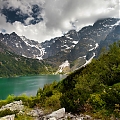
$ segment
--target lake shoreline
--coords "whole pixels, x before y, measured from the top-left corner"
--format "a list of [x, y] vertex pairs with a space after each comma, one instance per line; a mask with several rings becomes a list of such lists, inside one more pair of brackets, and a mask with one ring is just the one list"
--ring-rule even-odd
[[34, 76], [47, 75], [61, 75], [65, 76], [63, 75], [67, 76], [67, 74], [31, 74], [29, 75], [21, 75], [9, 76], [0, 77], [0, 79], [3, 78], [8, 78], [21, 77]]

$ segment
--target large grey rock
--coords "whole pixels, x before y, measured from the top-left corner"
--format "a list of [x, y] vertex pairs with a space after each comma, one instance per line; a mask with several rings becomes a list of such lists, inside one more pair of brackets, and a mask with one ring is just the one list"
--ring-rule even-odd
[[57, 120], [57, 118], [53, 117], [52, 117], [47, 120]]
[[[19, 112], [23, 110], [24, 106], [23, 104], [22, 106], [22, 101], [21, 100], [19, 101], [15, 101], [6, 105], [1, 107], [0, 110], [1, 111], [3, 111], [9, 109], [12, 111], [16, 111], [15, 110], [19, 111]], [[8, 115], [4, 117], [0, 118], [0, 120], [14, 120], [15, 116], [14, 114], [12, 115]]]
[[54, 120], [62, 118], [64, 118], [65, 114], [65, 108], [62, 108], [58, 110], [53, 112], [50, 114], [44, 117], [44, 120]]
[[22, 106], [22, 101], [21, 100], [19, 101], [15, 101], [6, 105], [1, 107], [0, 111], [7, 110], [5, 109], [10, 109], [12, 111], [16, 110], [21, 111], [23, 110], [24, 106], [23, 104]]
[[53, 112], [52, 113], [47, 115], [40, 118], [39, 119], [39, 120], [43, 119], [41, 120], [69, 120], [67, 119], [74, 120], [92, 120], [92, 117], [91, 116], [82, 114], [78, 115], [74, 115], [70, 113], [65, 113], [65, 108], [62, 108], [58, 110]]
[[11, 115], [8, 115], [4, 117], [0, 118], [0, 120], [14, 120], [15, 116], [15, 114]]

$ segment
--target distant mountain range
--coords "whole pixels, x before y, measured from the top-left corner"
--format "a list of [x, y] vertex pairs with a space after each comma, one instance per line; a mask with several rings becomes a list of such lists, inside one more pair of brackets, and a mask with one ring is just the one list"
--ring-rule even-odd
[[49, 63], [59, 68], [59, 66], [63, 66], [64, 67], [59, 69], [61, 70], [57, 72], [64, 72], [64, 68], [66, 67], [68, 68], [69, 67], [68, 71], [77, 69], [78, 68], [87, 63], [91, 60], [91, 58], [99, 56], [100, 53], [102, 48], [105, 47], [108, 49], [108, 46], [114, 42], [120, 40], [120, 19], [118, 18], [104, 18], [106, 19], [101, 19], [97, 21], [92, 25], [94, 26], [86, 26], [80, 30], [79, 31], [73, 30], [71, 30], [67, 33], [60, 37], [57, 37], [53, 39], [40, 43], [36, 41], [27, 39], [25, 36], [19, 36], [14, 32], [10, 34], [4, 34], [0, 33], [0, 42], [9, 48], [10, 51], [15, 53], [15, 54], [23, 56], [29, 58], [37, 59], [41, 60], [44, 59]]

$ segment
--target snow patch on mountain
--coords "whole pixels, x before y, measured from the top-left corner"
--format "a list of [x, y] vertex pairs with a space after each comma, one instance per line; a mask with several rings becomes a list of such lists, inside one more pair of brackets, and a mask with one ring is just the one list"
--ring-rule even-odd
[[79, 57], [80, 58], [86, 58], [86, 54], [85, 56]]
[[115, 26], [120, 25], [120, 20], [119, 20], [113, 25], [110, 26]]
[[30, 44], [30, 39], [29, 41], [23, 36], [21, 36], [21, 38], [25, 43], [26, 45], [32, 47], [30, 48], [35, 48], [39, 50], [40, 52], [40, 54], [38, 55], [34, 55], [34, 58], [41, 60], [44, 59], [42, 57], [44, 56], [45, 52], [45, 48], [42, 48], [40, 45], [40, 43], [33, 45], [35, 44]]
[[28, 58], [28, 57], [22, 54], [22, 56]]
[[70, 64], [68, 60], [66, 60], [66, 61], [62, 63], [59, 67], [58, 72], [57, 70], [56, 75], [58, 73], [62, 73], [66, 67], [70, 67]]
[[95, 49], [93, 48], [92, 48], [87, 51], [91, 51]]
[[16, 43], [16, 47], [19, 47], [19, 45], [20, 44]]
[[97, 42], [95, 45], [95, 50], [99, 45]]
[[[77, 70], [81, 68], [86, 66], [86, 65], [90, 64], [92, 60], [96, 55], [94, 52], [93, 55], [89, 60], [86, 60], [85, 64], [76, 69]], [[83, 57], [85, 57], [84, 55]]]
[[88, 51], [91, 51], [96, 49], [96, 47], [97, 49], [99, 45], [100, 44], [96, 43], [94, 48], [89, 49]]
[[66, 34], [65, 37], [69, 39], [74, 39], [70, 37], [69, 38], [69, 34]]
[[65, 45], [65, 46], [67, 50], [70, 49], [72, 48], [67, 45]]
[[78, 42], [79, 41], [74, 41], [71, 43], [77, 44]]
[[83, 66], [84, 68], [87, 64], [91, 63], [92, 59], [94, 58], [96, 54], [94, 52], [93, 55], [89, 60], [86, 60], [86, 62]]

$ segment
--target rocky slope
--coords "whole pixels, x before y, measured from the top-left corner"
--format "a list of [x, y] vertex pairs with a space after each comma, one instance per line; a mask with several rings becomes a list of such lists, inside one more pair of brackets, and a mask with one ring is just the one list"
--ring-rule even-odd
[[0, 41], [6, 45], [7, 46], [11, 48], [12, 48], [13, 51], [18, 55], [24, 56], [30, 58], [34, 58], [41, 59], [42, 54], [41, 52], [42, 50], [40, 49], [42, 49], [39, 43], [35, 41], [29, 40], [24, 37], [21, 37], [19, 36], [14, 32], [10, 34], [5, 34], [4, 36], [1, 32], [0, 37]]
[[52, 74], [53, 72], [53, 67], [43, 60], [40, 61], [36, 59], [27, 58], [22, 56], [18, 55], [15, 54], [13, 49], [7, 46], [3, 43], [0, 40], [0, 77], [9, 77], [14, 76], [25, 75], [46, 74]]

